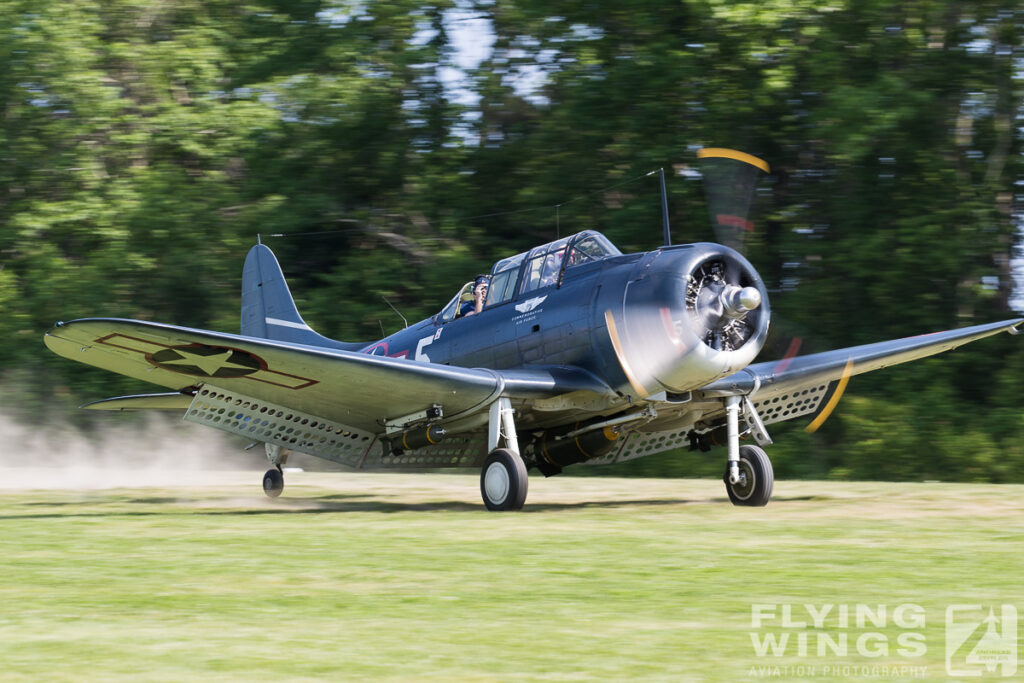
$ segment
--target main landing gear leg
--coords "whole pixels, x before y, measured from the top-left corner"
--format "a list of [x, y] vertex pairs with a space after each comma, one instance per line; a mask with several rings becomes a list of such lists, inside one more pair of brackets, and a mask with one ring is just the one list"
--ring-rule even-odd
[[[739, 506], [763, 506], [767, 504], [772, 493], [774, 476], [771, 462], [764, 450], [758, 446], [748, 445], [740, 447], [739, 442], [739, 415], [743, 398], [737, 396], [733, 396], [726, 399], [728, 447], [728, 466], [723, 479], [731, 502]], [[762, 425], [753, 410], [753, 406], [749, 404], [748, 409], [752, 413], [747, 418], [755, 422], [755, 427], [767, 438]]]
[[[525, 464], [520, 454], [514, 422], [514, 412], [508, 398], [503, 397], [491, 404], [489, 415], [489, 454], [484, 462], [481, 473], [480, 485], [482, 497], [487, 509], [494, 511], [519, 510], [524, 506], [528, 488], [528, 478]], [[505, 442], [503, 448], [498, 447], [501, 441]]]
[[274, 466], [265, 473], [263, 479], [263, 488], [265, 493], [268, 497], [275, 498], [279, 497], [283, 491], [284, 483], [282, 470], [282, 466], [287, 460], [287, 453], [278, 445], [266, 443], [265, 445], [268, 459]]

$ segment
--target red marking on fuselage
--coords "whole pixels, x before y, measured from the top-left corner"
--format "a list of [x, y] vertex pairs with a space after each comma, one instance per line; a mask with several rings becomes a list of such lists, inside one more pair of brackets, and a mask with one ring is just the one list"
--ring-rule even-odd
[[[409, 350], [405, 350], [394, 353], [389, 353], [388, 343], [383, 341], [374, 344], [361, 351], [369, 355], [384, 356], [406, 359], [409, 354]], [[379, 349], [383, 349], [383, 353], [374, 353]]]
[[[374, 344], [361, 351], [369, 355], [384, 355], [384, 356], [388, 355], [388, 346], [387, 342], [382, 341]], [[384, 353], [376, 353], [377, 349], [382, 349]]]

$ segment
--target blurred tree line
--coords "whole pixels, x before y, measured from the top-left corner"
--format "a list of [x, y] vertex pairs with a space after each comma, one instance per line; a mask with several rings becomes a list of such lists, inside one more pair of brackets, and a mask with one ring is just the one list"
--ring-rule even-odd
[[[335, 0], [9, 0], [0, 8], [0, 363], [5, 408], [39, 421], [65, 416], [81, 400], [140, 391], [139, 384], [57, 358], [44, 349], [40, 336], [56, 320], [88, 316], [130, 317], [237, 331], [241, 263], [258, 234], [278, 253], [306, 319], [326, 335], [371, 340], [402, 325], [383, 296], [412, 321], [435, 313], [461, 284], [499, 258], [580, 229], [599, 228], [625, 251], [653, 248], [661, 237], [657, 168], [670, 170], [669, 203], [675, 240], [713, 239], [693, 162], [700, 146], [732, 146], [765, 158], [773, 168], [759, 190], [756, 231], [748, 240], [748, 255], [768, 281], [776, 314], [767, 354], [779, 355], [797, 338], [803, 353], [1011, 317], [1011, 259], [1018, 239], [1024, 107], [1024, 13], [1018, 2], [761, 0], [566, 2], [557, 7], [535, 0], [447, 0], [438, 2]], [[819, 433], [806, 435], [799, 424], [776, 427], [773, 456], [779, 476], [1024, 481], [1024, 407], [1017, 384], [1024, 375], [1024, 343], [1004, 335], [942, 357], [855, 378], [839, 410]], [[720, 473], [721, 459], [674, 453], [631, 464], [622, 473]]]

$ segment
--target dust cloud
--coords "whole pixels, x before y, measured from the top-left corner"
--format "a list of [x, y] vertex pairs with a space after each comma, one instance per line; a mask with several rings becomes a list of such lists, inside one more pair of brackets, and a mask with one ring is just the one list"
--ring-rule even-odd
[[118, 487], [191, 485], [216, 480], [209, 473], [226, 470], [251, 470], [256, 483], [267, 463], [262, 445], [246, 452], [244, 442], [218, 431], [183, 422], [177, 416], [151, 415], [140, 418], [117, 414], [102, 417], [87, 431], [68, 424], [27, 424], [0, 413], [0, 489], [97, 489]]

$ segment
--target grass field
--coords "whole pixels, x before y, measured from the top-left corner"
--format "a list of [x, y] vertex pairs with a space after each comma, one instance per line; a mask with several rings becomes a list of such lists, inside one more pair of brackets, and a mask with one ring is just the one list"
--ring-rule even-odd
[[[7, 680], [247, 680], [358, 679], [434, 681], [603, 680], [946, 680], [946, 607], [965, 604], [1024, 607], [1024, 487], [983, 485], [777, 482], [774, 501], [764, 509], [733, 508], [716, 480], [533, 479], [525, 512], [497, 514], [482, 510], [476, 475], [289, 474], [284, 498], [270, 502], [260, 492], [260, 473], [178, 472], [178, 485], [76, 490], [41, 490], [21, 487], [40, 476], [7, 470], [0, 519], [0, 678]], [[763, 643], [788, 637], [786, 653], [773, 657]], [[970, 665], [963, 648], [954, 654], [954, 664]], [[858, 624], [857, 609], [870, 611]]]

